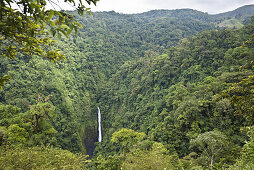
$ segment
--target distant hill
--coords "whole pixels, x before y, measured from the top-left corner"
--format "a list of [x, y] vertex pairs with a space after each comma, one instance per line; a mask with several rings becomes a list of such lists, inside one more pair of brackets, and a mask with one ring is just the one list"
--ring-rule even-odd
[[233, 27], [240, 28], [238, 27], [242, 24], [246, 25], [250, 23], [250, 18], [254, 13], [254, 5], [247, 5], [236, 9], [235, 10], [223, 13], [214, 15], [215, 21], [219, 22], [219, 26], [223, 27], [227, 27], [231, 28]]
[[241, 19], [241, 20], [251, 16], [254, 14], [254, 5], [245, 5], [247, 6], [243, 6], [236, 9], [235, 10], [223, 13], [218, 14], [214, 15], [219, 18], [225, 18], [229, 19], [232, 18]]
[[168, 17], [187, 18], [195, 18], [198, 20], [213, 22], [217, 22], [219, 21], [231, 19], [233, 18], [238, 19], [242, 21], [244, 21], [254, 14], [254, 5], [246, 5], [241, 7], [240, 7], [232, 11], [230, 11], [218, 14], [210, 15], [210, 14], [195, 10], [191, 9], [186, 9], [166, 10], [153, 10], [139, 14], [133, 14], [140, 17], [147, 18], [153, 18]]
[[[93, 62], [95, 61], [105, 64], [100, 68], [116, 67], [112, 71], [117, 69], [120, 65], [129, 60], [145, 56], [145, 51], [152, 50], [161, 53], [173, 46], [174, 46], [183, 38], [190, 37], [205, 30], [220, 29], [220, 27], [236, 28], [240, 28], [245, 24], [249, 23], [250, 17], [254, 12], [254, 5], [247, 5], [230, 12], [214, 15], [191, 9], [163, 10], [154, 10], [138, 14], [121, 14], [113, 11], [107, 12], [98, 12], [92, 13], [93, 17], [88, 16], [84, 17], [80, 17], [77, 13], [71, 12], [84, 27], [84, 28], [79, 31], [78, 37], [73, 36], [75, 43], [79, 46], [84, 46], [85, 43], [95, 47], [88, 49], [92, 54], [87, 58]], [[86, 54], [88, 48], [84, 48]], [[105, 56], [107, 62], [100, 62], [105, 60]], [[107, 50], [109, 48], [115, 50]], [[99, 52], [103, 50], [103, 54]]]
[[206, 18], [204, 21], [209, 18], [209, 14], [199, 11], [191, 9], [177, 9], [175, 10], [153, 10], [139, 14], [133, 14], [140, 17], [147, 18], [153, 18], [168, 17], [185, 18], [195, 18], [199, 20]]

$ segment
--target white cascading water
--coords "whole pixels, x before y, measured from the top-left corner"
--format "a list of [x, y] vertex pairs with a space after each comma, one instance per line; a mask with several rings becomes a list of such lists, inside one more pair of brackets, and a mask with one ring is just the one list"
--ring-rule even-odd
[[98, 131], [99, 133], [98, 138], [98, 142], [101, 142], [102, 141], [102, 137], [101, 124], [101, 115], [99, 107], [98, 108]]

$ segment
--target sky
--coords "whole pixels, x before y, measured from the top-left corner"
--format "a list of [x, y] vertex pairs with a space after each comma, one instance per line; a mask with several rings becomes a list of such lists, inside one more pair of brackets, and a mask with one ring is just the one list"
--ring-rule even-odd
[[194, 9], [211, 14], [215, 14], [224, 12], [231, 11], [239, 7], [246, 5], [254, 4], [254, 0], [100, 0], [97, 4], [97, 6], [91, 6], [91, 10], [94, 11], [110, 11], [114, 10], [116, 12], [128, 14], [139, 13], [145, 12], [150, 10], [159, 9], [176, 9], [189, 8]]

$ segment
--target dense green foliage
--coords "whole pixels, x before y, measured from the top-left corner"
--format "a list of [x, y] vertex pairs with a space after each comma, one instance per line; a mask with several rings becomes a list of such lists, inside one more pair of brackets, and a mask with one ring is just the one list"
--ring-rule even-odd
[[[93, 13], [93, 17], [86, 17], [80, 18], [77, 13], [69, 11], [84, 28], [80, 30], [76, 36], [64, 37], [56, 42], [54, 48], [62, 50], [68, 60], [54, 63], [37, 56], [31, 57], [23, 53], [17, 53], [18, 60], [11, 60], [5, 57], [0, 57], [0, 77], [7, 75], [12, 77], [5, 85], [4, 89], [0, 93], [0, 146], [3, 151], [0, 160], [6, 163], [11, 168], [19, 168], [18, 163], [12, 166], [10, 162], [22, 156], [27, 161], [36, 161], [28, 158], [30, 154], [38, 154], [38, 167], [45, 168], [42, 164], [47, 164], [52, 167], [61, 168], [73, 159], [73, 169], [83, 167], [90, 169], [175, 169], [230, 168], [234, 167], [247, 168], [252, 166], [253, 148], [253, 77], [254, 43], [250, 37], [254, 32], [254, 22], [248, 18], [253, 12], [253, 6], [247, 6], [228, 13], [217, 15], [210, 15], [190, 9], [169, 11], [165, 10], [152, 11], [140, 14], [129, 15], [112, 12], [105, 12]], [[38, 145], [46, 146], [50, 145], [74, 152], [82, 152], [93, 156], [92, 161], [86, 161], [68, 152], [66, 157], [62, 157], [66, 151], [52, 148], [37, 148]], [[101, 108], [102, 118], [103, 142], [97, 143], [97, 106]], [[216, 26], [228, 20], [234, 20], [240, 27], [234, 26], [229, 29], [222, 29]], [[19, 150], [24, 156], [12, 154]], [[48, 160], [44, 159], [46, 152], [50, 155]], [[11, 77], [6, 77], [0, 83], [3, 83]]]
[[20, 148], [5, 150], [1, 150], [0, 155], [0, 163], [2, 167], [0, 168], [9, 169], [62, 169], [82, 169], [84, 168], [84, 164], [88, 161], [85, 156], [80, 155], [76, 155], [70, 152], [70, 151], [53, 148], [52, 148], [31, 147], [33, 148]]
[[[53, 61], [58, 60], [63, 57], [63, 54], [60, 54], [58, 50], [49, 49], [49, 46], [51, 46], [53, 41], [49, 37], [43, 35], [49, 35], [49, 31], [54, 37], [56, 35], [61, 36], [70, 34], [74, 29], [76, 33], [78, 28], [83, 27], [78, 23], [76, 22], [75, 18], [71, 15], [63, 11], [58, 11], [54, 8], [59, 5], [51, 0], [39, 0], [35, 1], [25, 0], [1, 0], [0, 3], [0, 34], [1, 56], [6, 56], [11, 58], [15, 58], [17, 52], [21, 52], [29, 54], [37, 54], [48, 58]], [[64, 3], [76, 8], [79, 14], [82, 14], [90, 9], [85, 7], [86, 6], [92, 3], [95, 5], [98, 0], [87, 0], [76, 2], [72, 0], [65, 0]], [[48, 9], [49, 5], [54, 9]]]

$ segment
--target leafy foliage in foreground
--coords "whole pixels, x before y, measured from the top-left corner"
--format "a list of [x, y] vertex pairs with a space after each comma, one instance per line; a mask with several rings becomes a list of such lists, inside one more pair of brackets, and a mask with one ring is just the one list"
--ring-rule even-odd
[[[0, 16], [1, 20], [0, 25], [0, 35], [1, 55], [6, 56], [10, 58], [15, 58], [17, 52], [21, 52], [31, 54], [37, 54], [48, 58], [53, 61], [63, 58], [63, 54], [60, 54], [58, 50], [48, 49], [52, 44], [53, 41], [48, 37], [43, 35], [49, 35], [50, 32], [53, 36], [57, 35], [62, 36], [60, 34], [69, 35], [74, 29], [77, 35], [77, 29], [83, 26], [76, 22], [75, 18], [71, 15], [63, 11], [59, 11], [50, 9], [49, 10], [45, 8], [47, 5], [51, 5], [53, 9], [58, 5], [54, 2], [50, 0], [43, 0], [33, 1], [19, 0], [15, 1], [11, 0], [2, 0], [0, 8]], [[77, 3], [71, 0], [67, 0], [63, 2], [67, 4], [76, 8], [80, 15], [89, 9], [84, 6], [92, 3], [96, 5], [97, 0], [90, 0], [80, 1]]]
[[[15, 60], [18, 53], [22, 53], [28, 55], [38, 55], [46, 58], [54, 62], [58, 61], [62, 59], [66, 59], [59, 49], [56, 49], [53, 44], [54, 44], [54, 40], [51, 39], [51, 37], [64, 35], [66, 36], [70, 34], [74, 31], [77, 35], [77, 29], [83, 27], [76, 20], [73, 16], [68, 13], [64, 11], [57, 11], [55, 7], [61, 7], [57, 3], [51, 0], [39, 0], [35, 1], [19, 0], [1, 0], [0, 4], [0, 55], [3, 57], [8, 57]], [[78, 11], [79, 15], [83, 15], [84, 11], [90, 13], [88, 9], [91, 9], [84, 6], [93, 4], [96, 5], [97, 0], [82, 0], [75, 2], [72, 0], [64, 0], [63, 4], [71, 6]], [[2, 89], [5, 82], [11, 78], [10, 76], [0, 77], [0, 88]], [[48, 9], [50, 5], [52, 9]]]
[[0, 157], [0, 163], [2, 167], [2, 168], [9, 169], [83, 169], [84, 165], [87, 161], [87, 157], [83, 155], [79, 155], [71, 153], [70, 151], [49, 147], [44, 148], [42, 147], [31, 147], [29, 148], [20, 148], [8, 149], [8, 150], [1, 148]]

